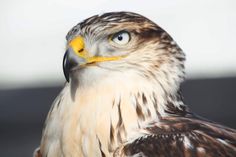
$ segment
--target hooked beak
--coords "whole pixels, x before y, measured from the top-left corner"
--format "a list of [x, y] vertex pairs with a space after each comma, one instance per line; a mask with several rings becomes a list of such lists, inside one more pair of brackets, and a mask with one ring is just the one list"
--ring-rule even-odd
[[69, 75], [71, 67], [68, 57], [68, 52], [67, 50], [63, 58], [63, 72], [67, 82], [69, 82]]
[[85, 46], [83, 38], [81, 36], [77, 36], [79, 37], [76, 37], [69, 42], [68, 47], [65, 53], [63, 60], [63, 72], [68, 83], [70, 79], [70, 73], [75, 69], [78, 67], [85, 66], [89, 64], [100, 62], [109, 61], [119, 60], [125, 56], [111, 56], [107, 57], [97, 56], [90, 56], [90, 54], [85, 50]]
[[64, 75], [67, 81], [68, 82], [69, 82], [70, 74], [73, 70], [74, 68], [78, 66], [85, 65], [87, 63], [86, 58], [87, 58], [87, 54], [85, 50], [84, 49], [84, 42], [82, 37], [80, 35], [69, 42], [68, 47], [65, 53], [63, 60], [63, 69]]
[[77, 66], [84, 65], [86, 64], [86, 60], [83, 58], [79, 57], [75, 54], [71, 48], [67, 49], [69, 50], [66, 50], [63, 60], [63, 69], [64, 75], [65, 77], [67, 82], [69, 82], [70, 74], [73, 70], [73, 69], [77, 67]]

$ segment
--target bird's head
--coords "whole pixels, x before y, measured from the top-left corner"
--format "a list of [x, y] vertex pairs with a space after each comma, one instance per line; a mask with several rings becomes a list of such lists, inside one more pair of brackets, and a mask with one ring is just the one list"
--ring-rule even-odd
[[154, 80], [160, 83], [178, 86], [184, 76], [184, 63], [185, 57], [183, 52], [168, 34], [160, 27], [150, 20], [138, 14], [129, 12], [113, 12], [100, 15], [96, 15], [83, 21], [72, 28], [67, 35], [67, 49], [64, 57], [63, 66], [65, 76], [67, 81], [69, 82], [74, 79], [82, 79], [81, 74], [85, 71], [93, 70], [94, 74], [86, 76], [88, 79], [99, 73], [99, 71], [105, 71], [106, 74], [116, 72], [127, 73], [131, 72], [140, 77], [145, 79]]

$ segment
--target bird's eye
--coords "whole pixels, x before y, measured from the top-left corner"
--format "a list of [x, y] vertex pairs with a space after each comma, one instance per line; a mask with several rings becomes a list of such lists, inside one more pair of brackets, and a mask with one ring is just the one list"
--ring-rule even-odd
[[125, 31], [120, 31], [122, 32], [119, 32], [113, 35], [111, 39], [111, 40], [117, 44], [122, 45], [123, 45], [127, 44], [130, 40], [130, 34], [129, 33]]

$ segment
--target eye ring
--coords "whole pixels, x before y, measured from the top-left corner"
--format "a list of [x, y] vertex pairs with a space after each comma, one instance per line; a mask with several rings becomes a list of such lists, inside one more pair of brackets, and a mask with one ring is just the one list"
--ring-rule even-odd
[[122, 31], [118, 32], [112, 35], [111, 37], [111, 41], [115, 43], [115, 44], [122, 45], [126, 45], [131, 40], [130, 33], [126, 31]]

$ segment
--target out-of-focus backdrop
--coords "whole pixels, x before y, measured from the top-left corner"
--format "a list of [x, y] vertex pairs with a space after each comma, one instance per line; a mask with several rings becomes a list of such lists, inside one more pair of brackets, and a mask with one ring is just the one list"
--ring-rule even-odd
[[136, 0], [127, 1], [123, 0], [108, 1], [108, 0], [87, 1], [75, 0], [1, 0], [0, 5], [0, 113], [0, 156], [12, 157], [17, 156], [24, 157], [31, 156], [34, 148], [39, 144], [42, 126], [51, 103], [60, 90], [65, 80], [63, 76], [62, 67], [62, 60], [64, 52], [65, 36], [69, 29], [84, 19], [96, 14], [100, 14], [110, 11], [131, 11], [139, 13], [151, 19], [167, 31], [176, 41], [185, 52], [187, 56], [186, 68], [187, 80], [182, 86], [186, 104], [194, 111], [200, 115], [231, 127], [236, 128], [236, 105], [235, 101], [236, 91], [236, 0], [200, 0], [196, 1], [182, 0], [169, 1], [153, 0], [146, 1]]

